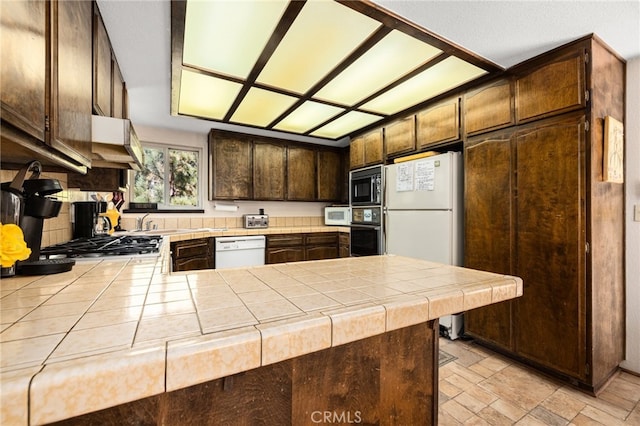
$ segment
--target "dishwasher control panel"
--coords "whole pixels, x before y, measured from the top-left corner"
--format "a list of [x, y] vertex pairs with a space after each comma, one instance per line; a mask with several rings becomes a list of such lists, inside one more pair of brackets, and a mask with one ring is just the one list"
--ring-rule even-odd
[[268, 215], [264, 214], [243, 214], [244, 224], [244, 228], [253, 229], [268, 228], [269, 223], [269, 219]]

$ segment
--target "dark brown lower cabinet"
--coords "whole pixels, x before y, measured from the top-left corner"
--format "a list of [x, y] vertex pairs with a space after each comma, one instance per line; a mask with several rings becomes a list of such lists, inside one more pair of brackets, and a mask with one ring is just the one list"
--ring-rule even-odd
[[203, 269], [213, 269], [215, 265], [214, 258], [214, 238], [203, 238], [172, 242], [170, 246], [172, 257], [172, 269], [174, 272]]
[[350, 234], [342, 232], [338, 235], [339, 241], [339, 257], [350, 257]]
[[319, 232], [315, 233], [279, 234], [267, 235], [266, 260], [267, 264], [314, 260], [330, 259], [341, 257], [340, 241], [339, 236], [343, 233], [333, 232]]
[[400, 329], [222, 378], [161, 394], [61, 421], [55, 425], [117, 424], [216, 425], [311, 425], [318, 424], [437, 425], [438, 407], [438, 320]]
[[[524, 284], [523, 296], [515, 300], [467, 312], [465, 327], [467, 333], [478, 340], [587, 391], [597, 394], [616, 370], [624, 355], [624, 288], [622, 276], [622, 255], [616, 247], [622, 244], [622, 191], [601, 178], [601, 140], [590, 142], [586, 115], [577, 112], [469, 139], [465, 147], [465, 267], [520, 276]], [[610, 254], [619, 252], [619, 259]]]

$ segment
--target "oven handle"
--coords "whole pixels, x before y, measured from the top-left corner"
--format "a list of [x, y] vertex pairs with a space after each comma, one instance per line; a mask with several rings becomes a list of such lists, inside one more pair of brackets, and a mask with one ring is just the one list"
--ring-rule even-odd
[[352, 228], [358, 228], [374, 230], [381, 230], [381, 225], [371, 225], [357, 224], [353, 224], [353, 223], [349, 226]]

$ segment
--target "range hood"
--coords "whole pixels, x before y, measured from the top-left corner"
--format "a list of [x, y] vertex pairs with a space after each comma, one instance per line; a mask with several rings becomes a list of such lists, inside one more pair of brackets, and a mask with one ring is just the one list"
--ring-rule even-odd
[[133, 127], [130, 120], [96, 115], [92, 115], [92, 168], [115, 168], [141, 170], [143, 159], [143, 152], [142, 147]]

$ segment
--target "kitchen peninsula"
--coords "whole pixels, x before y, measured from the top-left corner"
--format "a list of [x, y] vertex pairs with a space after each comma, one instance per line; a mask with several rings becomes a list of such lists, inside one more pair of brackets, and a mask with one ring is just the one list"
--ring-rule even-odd
[[523, 285], [519, 278], [396, 256], [376, 256], [289, 263], [246, 268], [168, 273], [164, 267], [168, 250], [166, 241], [160, 256], [154, 259], [99, 259], [79, 262], [72, 271], [45, 277], [18, 277], [2, 281], [3, 305], [3, 326], [1, 346], [2, 424], [22, 425], [51, 424], [123, 423], [124, 419], [163, 424], [221, 424], [261, 422], [272, 424], [311, 424], [325, 418], [384, 424], [435, 424], [437, 419], [438, 317], [522, 296]]

